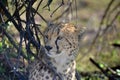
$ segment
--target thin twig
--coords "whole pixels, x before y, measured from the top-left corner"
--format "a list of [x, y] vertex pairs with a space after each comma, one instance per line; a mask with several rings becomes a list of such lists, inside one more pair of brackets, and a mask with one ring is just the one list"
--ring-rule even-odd
[[97, 39], [100, 35], [101, 29], [102, 31], [102, 26], [101, 26], [104, 22], [104, 20], [106, 17], [110, 8], [115, 0], [111, 0], [108, 5], [101, 20], [99, 27], [99, 30], [95, 36], [93, 42], [91, 44], [91, 46], [87, 52], [88, 52], [94, 47], [92, 45], [95, 44], [95, 43]]
[[100, 24], [99, 28], [101, 28], [102, 23], [103, 25], [104, 20], [107, 15], [109, 10], [110, 10], [111, 5], [113, 4], [115, 0], [111, 0], [106, 9], [103, 16], [101, 21]]
[[103, 32], [102, 34], [104, 34], [108, 29], [108, 28], [112, 27], [111, 26], [115, 21], [120, 14], [120, 11], [119, 11], [112, 20], [106, 27]]
[[108, 77], [108, 74], [101, 68], [97, 62], [95, 62], [91, 57], [90, 60], [98, 69], [100, 69], [103, 74]]
[[19, 31], [23, 30], [22, 29], [22, 28], [18, 26], [18, 25], [11, 15], [6, 8], [2, 2], [0, 0], [0, 6], [3, 10], [4, 12], [8, 19], [9, 18], [11, 22], [12, 20], [12, 22], [15, 26], [15, 28]]
[[[54, 19], [51, 21], [53, 22], [59, 19], [70, 10], [72, 3], [73, 2], [69, 2], [68, 6], [67, 7], [62, 13], [62, 14], [58, 16]], [[67, 13], [67, 15], [68, 15], [68, 14]]]
[[36, 9], [36, 12], [34, 12], [34, 17], [36, 14], [36, 13], [38, 10], [40, 6], [43, 1], [44, 0], [41, 0], [38, 5]]
[[[10, 42], [15, 48], [19, 51], [18, 45], [16, 45], [16, 42], [15, 42], [10, 34], [6, 32], [6, 30], [2, 27], [4, 26], [0, 26], [0, 27], [3, 31], [3, 32]], [[26, 57], [23, 51], [21, 53], [24, 58], [26, 59]]]
[[62, 6], [64, 5], [64, 0], [62, 0], [61, 4], [51, 13], [50, 17], [52, 17], [55, 12]]
[[99, 26], [99, 30], [95, 37], [94, 42], [93, 40], [93, 45], [96, 41], [96, 40], [100, 33], [101, 29], [102, 26], [101, 26], [104, 22], [105, 17], [106, 17], [111, 6], [115, 0], [111, 0], [106, 9], [103, 16]]
[[76, 26], [77, 24], [78, 18], [78, 14], [77, 10], [78, 12], [77, 5], [77, 0], [75, 0], [75, 5], [76, 17]]
[[114, 11], [118, 9], [119, 10], [118, 8], [120, 8], [120, 1], [109, 13], [106, 19], [107, 23], [106, 21], [107, 26], [111, 15]]

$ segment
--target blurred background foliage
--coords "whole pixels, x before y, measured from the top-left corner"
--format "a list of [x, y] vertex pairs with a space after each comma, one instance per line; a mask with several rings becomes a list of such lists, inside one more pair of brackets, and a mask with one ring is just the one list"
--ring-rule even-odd
[[[106, 80], [110, 79], [97, 67], [99, 66], [106, 71], [107, 74], [111, 74], [112, 75], [114, 73], [120, 76], [120, 46], [117, 47], [113, 44], [120, 44], [120, 1], [118, 0], [99, 0], [101, 1], [95, 0], [76, 0], [77, 2], [76, 4], [73, 0], [73, 3], [71, 7], [62, 17], [61, 15], [66, 9], [68, 5], [67, 4], [69, 3], [66, 3], [68, 0], [63, 0], [65, 1], [65, 5], [62, 5], [56, 12], [55, 10], [61, 3], [62, 0], [53, 0], [50, 4], [49, 6], [45, 7], [45, 3], [46, 4], [48, 0], [44, 0], [40, 7], [39, 9], [38, 7], [38, 12], [46, 19], [47, 23], [52, 22], [56, 22], [54, 23], [61, 22], [71, 22], [79, 26], [87, 27], [86, 33], [85, 33], [83, 38], [80, 43], [81, 44], [79, 54], [76, 60], [77, 62], [77, 70], [81, 73], [82, 79], [83, 80]], [[20, 56], [19, 56], [18, 52], [11, 42], [9, 39], [13, 39], [14, 40], [16, 45], [19, 45], [20, 41], [20, 36], [19, 32], [10, 21], [6, 22], [9, 19], [3, 14], [5, 14], [1, 7], [0, 8], [0, 14], [2, 14], [2, 16], [0, 19], [0, 27], [3, 26], [6, 32], [3, 32], [3, 28], [0, 28], [0, 80], [21, 80], [25, 80], [26, 78], [25, 79], [22, 74], [27, 75], [26, 67], [27, 67], [29, 59], [33, 60], [35, 60], [34, 59], [33, 55], [29, 54], [29, 58], [26, 49], [25, 44], [22, 44], [22, 49], [25, 54], [24, 53], [24, 58]], [[4, 0], [2, 1], [12, 16], [13, 14], [14, 16], [15, 9], [16, 11], [15, 2], [16, 0]], [[40, 24], [39, 29], [43, 32], [47, 25], [46, 22], [37, 15], [35, 15], [35, 20], [36, 24]], [[21, 14], [23, 13], [26, 8], [27, 7], [23, 7], [20, 11], [21, 15], [20, 17], [23, 21], [24, 28], [25, 24], [24, 21], [26, 21], [26, 13]], [[36, 8], [40, 0], [38, 0], [34, 3], [33, 7]], [[97, 66], [93, 63], [90, 60], [90, 58], [97, 62], [98, 66]], [[20, 76], [18, 76], [14, 74], [14, 70], [19, 72], [18, 73], [16, 73], [22, 75]], [[22, 5], [23, 0], [19, 0], [17, 4]], [[112, 79], [115, 80], [120, 80], [117, 77], [116, 79]], [[113, 4], [109, 6], [110, 2]], [[109, 8], [107, 12], [104, 12], [108, 9], [106, 8]], [[61, 17], [58, 20], [57, 17]], [[40, 39], [42, 40], [42, 38], [40, 35]], [[118, 14], [117, 18], [115, 16]], [[21, 76], [23, 77], [23, 79], [21, 79]], [[7, 34], [8, 36], [4, 36]], [[32, 50], [34, 51], [34, 47]], [[15, 66], [14, 68], [11, 66]], [[106, 15], [105, 16], [105, 17], [102, 16]], [[8, 38], [9, 35], [10, 38]], [[112, 68], [116, 67], [115, 68], [115, 69]]]

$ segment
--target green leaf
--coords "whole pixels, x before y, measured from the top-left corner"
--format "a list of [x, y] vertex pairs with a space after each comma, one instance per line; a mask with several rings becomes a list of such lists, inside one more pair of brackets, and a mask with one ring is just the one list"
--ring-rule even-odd
[[120, 69], [117, 69], [116, 71], [119, 76], [120, 76]]
[[0, 42], [0, 49], [2, 46], [2, 42]]
[[100, 67], [103, 68], [105, 67], [104, 64], [99, 64]]
[[115, 42], [113, 43], [120, 44], [120, 40], [117, 39], [113, 41]]

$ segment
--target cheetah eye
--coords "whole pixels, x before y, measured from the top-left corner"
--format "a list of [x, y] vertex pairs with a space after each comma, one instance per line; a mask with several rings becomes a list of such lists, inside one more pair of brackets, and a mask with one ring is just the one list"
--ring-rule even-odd
[[61, 36], [58, 36], [57, 39], [60, 40], [64, 37]]
[[55, 42], [57, 50], [59, 53], [59, 48], [58, 41], [62, 39], [64, 37], [58, 36]]

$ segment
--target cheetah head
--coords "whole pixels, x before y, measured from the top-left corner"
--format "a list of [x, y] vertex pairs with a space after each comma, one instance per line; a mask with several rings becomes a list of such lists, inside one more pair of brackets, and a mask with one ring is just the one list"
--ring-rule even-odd
[[79, 30], [78, 31], [77, 27], [70, 23], [64, 23], [66, 24], [53, 25], [49, 26], [45, 31], [45, 48], [46, 48], [48, 52], [47, 53], [48, 56], [52, 58], [63, 56], [68, 56], [73, 55], [75, 56], [79, 48], [79, 39], [78, 39], [80, 35], [84, 32]]

